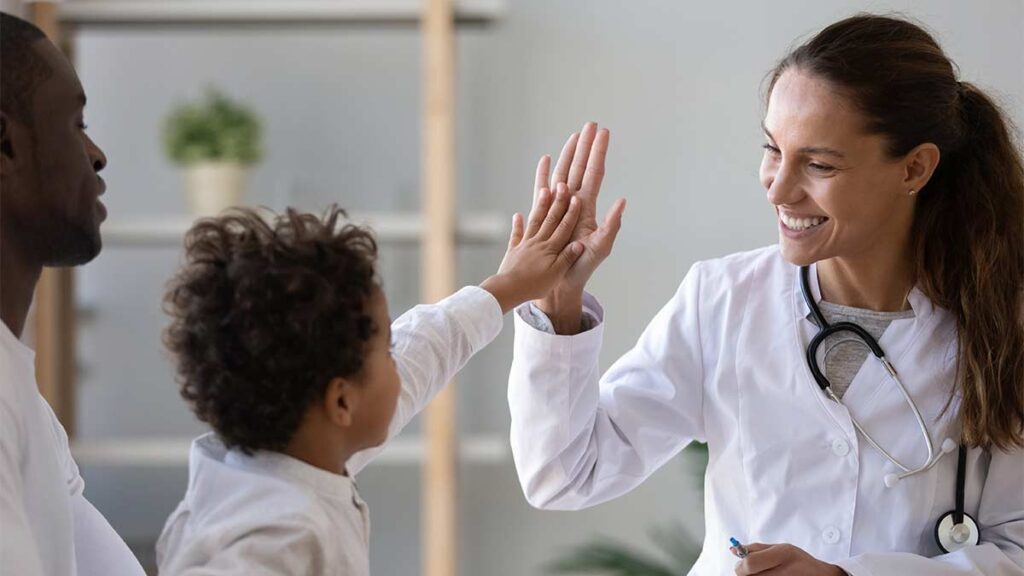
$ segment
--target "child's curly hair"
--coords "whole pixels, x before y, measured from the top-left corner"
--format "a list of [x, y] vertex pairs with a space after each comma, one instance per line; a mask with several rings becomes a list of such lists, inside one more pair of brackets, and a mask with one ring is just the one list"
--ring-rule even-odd
[[287, 446], [308, 408], [322, 396], [330, 379], [358, 375], [369, 338], [380, 327], [374, 326], [366, 305], [379, 284], [375, 272], [377, 245], [370, 231], [350, 224], [338, 225], [347, 215], [334, 205], [321, 218], [289, 209], [282, 216], [270, 213], [267, 220], [251, 209], [236, 209], [220, 217], [199, 220], [185, 238], [185, 265], [169, 284], [163, 307], [173, 320], [164, 335], [165, 344], [176, 358], [180, 391], [199, 419], [210, 424], [227, 447], [251, 454], [254, 450], [282, 450]]

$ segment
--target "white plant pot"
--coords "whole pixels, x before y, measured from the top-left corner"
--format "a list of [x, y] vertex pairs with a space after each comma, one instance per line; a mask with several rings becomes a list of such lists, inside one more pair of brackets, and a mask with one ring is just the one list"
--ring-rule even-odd
[[195, 217], [215, 216], [227, 208], [239, 205], [245, 187], [248, 168], [242, 164], [233, 162], [203, 162], [190, 165], [185, 168], [185, 185], [187, 202], [191, 211]]

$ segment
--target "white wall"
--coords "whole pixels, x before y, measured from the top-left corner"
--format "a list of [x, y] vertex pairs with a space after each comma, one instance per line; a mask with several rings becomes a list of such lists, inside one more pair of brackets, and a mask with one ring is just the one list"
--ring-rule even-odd
[[6, 13], [21, 17], [25, 17], [25, 9], [21, 0], [0, 0], [0, 11], [6, 12]]
[[[603, 205], [622, 195], [630, 201], [617, 249], [591, 284], [608, 308], [608, 335], [602, 358], [606, 364], [625, 351], [672, 292], [692, 261], [773, 243], [775, 224], [756, 177], [760, 154], [761, 80], [784, 51], [828, 23], [858, 11], [902, 11], [927, 23], [961, 67], [963, 75], [996, 93], [1019, 123], [1024, 120], [1024, 4], [1018, 1], [812, 2], [689, 3], [647, 0], [509, 0], [507, 15], [496, 24], [459, 33], [459, 192], [462, 209], [526, 210], [534, 165], [541, 153], [556, 154], [567, 135], [591, 118], [611, 127], [613, 134]], [[159, 151], [159, 122], [171, 104], [213, 83], [248, 100], [267, 117], [269, 155], [252, 180], [252, 200], [260, 203], [318, 208], [333, 200], [353, 209], [415, 209], [418, 205], [419, 151], [419, 40], [414, 30], [319, 26], [201, 30], [100, 28], [83, 31], [78, 43], [79, 68], [90, 99], [87, 117], [93, 135], [109, 154], [107, 205], [113, 218], [184, 211], [177, 174]], [[175, 250], [111, 248], [81, 273], [80, 300], [96, 312], [82, 326], [81, 434], [85, 436], [191, 433], [201, 430], [178, 399], [159, 345], [161, 289], [179, 258]], [[535, 512], [523, 502], [510, 460], [501, 466], [474, 465], [462, 472], [463, 564], [467, 576], [532, 575], [561, 548], [598, 533], [644, 544], [647, 526], [676, 519], [700, 526], [700, 504], [684, 463], [672, 463], [631, 495], [585, 513]], [[374, 517], [373, 562], [377, 574], [418, 574], [418, 474], [415, 469], [377, 468], [360, 478]], [[185, 471], [116, 471], [86, 468], [87, 492], [131, 541], [152, 538], [184, 489]], [[461, 379], [462, 427], [470, 431], [508, 431], [504, 376], [510, 360], [511, 329], [469, 366]], [[416, 302], [416, 252], [409, 248], [386, 250], [382, 267], [394, 311]], [[478, 282], [498, 264], [499, 248], [474, 248], [461, 255], [463, 281]]]

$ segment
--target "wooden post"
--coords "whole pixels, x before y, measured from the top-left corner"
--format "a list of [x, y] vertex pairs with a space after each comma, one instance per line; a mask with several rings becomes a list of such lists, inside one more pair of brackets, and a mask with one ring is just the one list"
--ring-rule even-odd
[[[75, 358], [73, 279], [73, 270], [69, 268], [45, 268], [37, 285], [35, 297], [34, 320], [37, 383], [43, 396], [49, 403], [70, 437], [74, 434], [75, 397], [74, 392]], [[34, 24], [40, 28], [56, 46], [62, 46], [56, 3], [47, 1], [29, 3], [29, 15]]]
[[[423, 211], [425, 218], [422, 259], [422, 287], [426, 301], [435, 302], [451, 294], [455, 288], [455, 277], [454, 88], [454, 18], [451, 0], [425, 0], [422, 24], [424, 56], [423, 188]], [[423, 470], [422, 569], [423, 576], [455, 576], [457, 572], [457, 432], [455, 391], [452, 383], [434, 399], [427, 411], [425, 423], [426, 451]]]

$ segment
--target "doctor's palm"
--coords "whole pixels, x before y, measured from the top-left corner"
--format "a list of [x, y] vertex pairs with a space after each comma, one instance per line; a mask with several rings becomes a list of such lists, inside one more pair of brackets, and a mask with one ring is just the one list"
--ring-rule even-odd
[[[620, 227], [625, 201], [621, 198], [611, 207], [600, 226], [597, 221], [597, 201], [605, 170], [605, 161], [610, 135], [607, 129], [598, 130], [597, 125], [591, 122], [586, 124], [581, 132], [570, 136], [560, 155], [551, 180], [551, 189], [556, 190], [563, 185], [581, 200], [580, 214], [572, 239], [581, 243], [585, 250], [554, 291], [559, 294], [574, 295], [582, 293], [588, 280], [599, 265], [610, 253]], [[540, 189], [548, 186], [550, 163], [550, 157], [544, 156], [538, 165], [535, 186], [535, 200]], [[555, 304], [546, 297], [540, 307], [549, 313]]]

